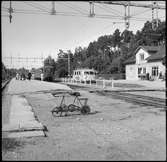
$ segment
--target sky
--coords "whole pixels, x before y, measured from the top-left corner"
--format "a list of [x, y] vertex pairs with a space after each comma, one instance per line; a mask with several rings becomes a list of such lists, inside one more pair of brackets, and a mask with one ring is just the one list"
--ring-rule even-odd
[[[108, 35], [113, 34], [116, 29], [119, 29], [122, 33], [125, 29], [125, 26], [123, 18], [124, 14], [124, 6], [107, 4], [101, 3], [103, 4], [95, 3], [94, 7], [95, 11], [95, 17], [89, 17], [89, 11], [90, 7], [88, 2], [78, 1], [55, 1], [55, 5], [56, 15], [52, 15], [50, 14], [52, 7], [52, 1], [12, 1], [12, 8], [14, 9], [14, 13], [12, 13], [12, 23], [9, 22], [9, 13], [6, 11], [9, 7], [9, 1], [2, 1], [1, 8], [1, 27], [2, 39], [2, 60], [7, 67], [19, 68], [23, 66], [26, 68], [39, 67], [42, 65], [41, 59], [34, 60], [34, 57], [38, 58], [50, 56], [56, 60], [60, 48], [64, 51], [70, 50], [74, 53], [75, 48], [80, 46], [83, 47], [87, 47], [89, 43], [95, 41], [99, 37], [103, 35]], [[152, 17], [152, 13], [151, 9], [147, 8], [134, 7], [130, 7], [130, 14], [132, 17], [130, 20], [130, 25], [129, 30], [135, 34], [137, 30], [141, 30], [147, 20], [151, 21]], [[162, 21], [166, 20], [165, 11], [167, 10], [158, 10], [158, 16]], [[151, 4], [151, 1], [136, 1], [136, 3], [143, 3]], [[28, 58], [21, 61], [13, 57], [19, 57]], [[70, 14], [60, 15], [60, 13], [66, 13], [64, 12], [73, 13], [73, 16], [70, 16]], [[100, 15], [110, 15], [110, 17], [100, 18], [99, 19]], [[162, 5], [165, 5], [165, 1], [158, 2]], [[156, 18], [156, 12], [154, 13]], [[11, 56], [13, 59], [9, 59]]]

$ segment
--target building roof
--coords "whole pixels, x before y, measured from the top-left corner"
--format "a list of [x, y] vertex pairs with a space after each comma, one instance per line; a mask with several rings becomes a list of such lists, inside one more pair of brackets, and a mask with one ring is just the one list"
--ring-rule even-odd
[[137, 61], [136, 60], [135, 56], [133, 56], [131, 57], [125, 61], [124, 60], [124, 64], [133, 64]]
[[139, 46], [137, 49], [138, 52], [138, 49], [142, 48], [149, 53], [152, 52], [150, 53], [155, 52], [157, 52], [160, 48], [160, 46]]
[[148, 61], [148, 62], [158, 60], [162, 60], [166, 55], [166, 50], [165, 46], [162, 46], [156, 54], [152, 55], [145, 59]]
[[143, 48], [142, 49], [146, 51], [151, 55], [145, 60], [148, 60], [148, 62], [151, 61], [157, 60], [161, 60], [166, 54], [165, 47], [163, 46], [140, 46], [134, 51], [134, 55], [124, 62], [124, 64], [133, 64], [137, 61], [136, 60], [135, 56], [136, 54], [139, 50], [139, 49]]

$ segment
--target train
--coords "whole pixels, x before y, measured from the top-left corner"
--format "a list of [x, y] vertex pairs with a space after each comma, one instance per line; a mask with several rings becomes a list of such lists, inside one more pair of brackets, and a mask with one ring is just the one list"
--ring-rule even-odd
[[53, 81], [54, 79], [54, 71], [53, 66], [50, 66], [49, 65], [36, 69], [32, 69], [31, 71], [32, 75], [32, 79], [39, 80], [41, 80], [41, 75], [42, 73], [43, 75], [43, 79], [42, 80], [47, 81]]
[[72, 79], [76, 81], [85, 82], [91, 82], [89, 81], [94, 82], [95, 82], [97, 75], [97, 71], [93, 69], [90, 69], [87, 68], [83, 69], [77, 69], [73, 71]]
[[31, 71], [32, 77], [32, 79], [37, 80], [41, 80], [41, 73], [43, 72], [43, 68], [34, 69], [34, 67]]

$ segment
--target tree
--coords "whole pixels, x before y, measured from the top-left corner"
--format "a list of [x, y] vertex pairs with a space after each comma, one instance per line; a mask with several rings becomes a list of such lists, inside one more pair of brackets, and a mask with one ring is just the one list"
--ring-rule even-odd
[[158, 28], [154, 29], [152, 27], [152, 22], [147, 21], [144, 25], [144, 26], [141, 31], [142, 35], [142, 38], [141, 38], [145, 46], [146, 45], [150, 45], [148, 46], [154, 45], [158, 46], [164, 37], [163, 34], [165, 35], [165, 27], [166, 29], [164, 22], [161, 22], [159, 19], [158, 21]]
[[118, 46], [119, 47], [120, 47], [120, 43], [122, 39], [120, 34], [121, 34], [119, 30], [120, 29], [116, 29], [113, 35], [113, 39], [112, 39], [114, 47]]
[[56, 69], [55, 73], [56, 77], [66, 77], [68, 74], [68, 54], [62, 50], [60, 48], [58, 55], [58, 59], [56, 63]]
[[53, 81], [54, 77], [53, 79], [54, 76], [56, 64], [54, 60], [54, 59], [51, 58], [51, 56], [48, 56], [44, 61], [44, 80], [49, 81]]
[[[142, 29], [137, 31], [134, 35], [132, 31], [125, 30], [121, 33], [117, 28], [112, 35], [107, 35], [101, 36], [95, 41], [89, 43], [88, 47], [77, 47], [75, 50], [74, 54], [70, 54], [71, 60], [70, 60], [72, 65], [71, 69], [82, 68], [93, 68], [99, 72], [100, 73], [123, 73], [125, 72], [125, 68], [124, 61], [128, 59], [134, 55], [134, 52], [139, 46], [144, 45], [158, 45], [163, 43], [161, 42], [165, 43], [166, 35], [165, 36], [166, 30], [166, 26], [165, 22], [161, 22], [160, 20], [158, 21], [159, 25], [157, 29], [155, 30], [152, 29], [152, 22], [146, 21]], [[63, 59], [64, 58], [68, 59], [68, 52], [66, 53], [61, 50], [60, 51], [57, 58], [59, 58], [56, 63], [56, 71], [59, 75], [57, 76], [66, 76], [68, 73], [68, 67], [67, 60]], [[165, 59], [164, 58], [164, 62], [165, 66]]]
[[130, 41], [134, 35], [132, 31], [126, 30], [124, 30], [121, 35], [122, 41], [125, 43], [130, 43]]

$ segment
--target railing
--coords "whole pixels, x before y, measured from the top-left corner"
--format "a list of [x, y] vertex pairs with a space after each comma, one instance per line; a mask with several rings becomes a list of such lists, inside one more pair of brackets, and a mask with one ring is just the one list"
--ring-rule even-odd
[[90, 85], [91, 87], [91, 85], [98, 86], [99, 88], [99, 86], [103, 88], [108, 87], [108, 86], [114, 88], [114, 80], [99, 79], [91, 80], [84, 80], [86, 81], [80, 80], [76, 80], [72, 78], [62, 78], [61, 81], [65, 83], [69, 83], [78, 84]]

